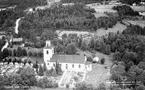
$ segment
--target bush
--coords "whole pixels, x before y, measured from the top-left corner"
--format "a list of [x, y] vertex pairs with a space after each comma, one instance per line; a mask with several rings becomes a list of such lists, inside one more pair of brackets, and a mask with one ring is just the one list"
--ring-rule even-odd
[[93, 61], [92, 57], [88, 56], [90, 57], [87, 57], [87, 61], [93, 62], [91, 61]]
[[43, 52], [39, 52], [36, 54], [40, 57], [44, 56], [43, 55]]
[[54, 88], [58, 87], [58, 84], [50, 79], [46, 78], [48, 77], [44, 77], [38, 81], [38, 87], [45, 88]]
[[101, 62], [99, 63], [104, 64], [105, 62], [105, 58], [101, 58]]
[[56, 77], [57, 75], [57, 74], [56, 70], [52, 68], [51, 70], [47, 70], [44, 72], [46, 76], [52, 76]]
[[32, 52], [30, 50], [28, 53], [28, 56], [32, 56]]
[[37, 52], [32, 52], [32, 54], [35, 58], [37, 56]]

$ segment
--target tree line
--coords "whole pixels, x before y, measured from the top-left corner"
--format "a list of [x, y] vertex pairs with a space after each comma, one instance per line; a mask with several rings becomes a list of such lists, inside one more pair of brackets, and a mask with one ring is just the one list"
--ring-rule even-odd
[[130, 6], [124, 5], [120, 5], [122, 6], [114, 6], [113, 9], [118, 11], [118, 13], [121, 17], [128, 16], [138, 16], [140, 14], [138, 12], [133, 10]]
[[137, 25], [131, 25], [127, 27], [122, 33], [124, 34], [137, 35], [145, 35], [145, 26], [143, 29], [141, 26]]
[[[118, 17], [110, 17], [112, 16], [106, 17], [100, 17], [96, 19], [93, 13], [95, 13], [95, 11], [94, 9], [84, 8], [84, 5], [78, 4], [76, 4], [72, 6], [61, 6], [63, 5], [56, 6], [43, 10], [39, 10], [34, 13], [28, 14], [25, 17], [25, 19], [23, 19], [19, 27], [20, 29], [19, 37], [20, 36], [26, 36], [27, 39], [38, 36], [40, 36], [45, 32], [48, 30], [49, 31], [54, 31], [60, 29], [70, 30], [87, 31], [95, 31], [100, 28], [104, 28], [106, 29], [111, 28], [116, 24], [119, 19]], [[33, 34], [33, 35], [31, 34], [32, 32]], [[33, 41], [35, 40], [31, 40]]]

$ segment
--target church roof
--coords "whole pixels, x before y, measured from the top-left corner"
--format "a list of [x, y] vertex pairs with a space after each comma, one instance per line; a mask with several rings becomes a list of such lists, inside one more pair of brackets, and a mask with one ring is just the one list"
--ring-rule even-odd
[[75, 63], [84, 64], [85, 62], [85, 56], [83, 55], [60, 55], [54, 54], [50, 60], [50, 62], [56, 62], [57, 61], [59, 63]]

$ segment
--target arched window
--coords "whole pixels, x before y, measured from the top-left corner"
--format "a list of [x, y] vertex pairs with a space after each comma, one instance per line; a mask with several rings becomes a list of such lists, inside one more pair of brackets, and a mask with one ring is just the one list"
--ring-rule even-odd
[[74, 68], [74, 64], [72, 64], [72, 68]]
[[49, 54], [49, 53], [48, 49], [46, 53]]
[[81, 65], [79, 65], [79, 68], [81, 68]]
[[66, 69], [68, 69], [68, 65], [66, 63]]

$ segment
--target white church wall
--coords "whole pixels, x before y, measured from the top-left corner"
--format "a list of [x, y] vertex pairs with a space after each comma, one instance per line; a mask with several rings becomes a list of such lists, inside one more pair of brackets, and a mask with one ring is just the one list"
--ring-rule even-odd
[[[62, 70], [63, 71], [68, 70], [66, 69], [78, 71], [85, 70], [86, 68], [85, 69], [85, 64], [81, 64], [73, 63], [59, 63]], [[46, 69], [50, 69], [54, 67], [55, 66], [55, 62], [49, 62], [46, 64], [48, 68]], [[49, 63], [49, 64], [48, 65], [48, 63]]]

